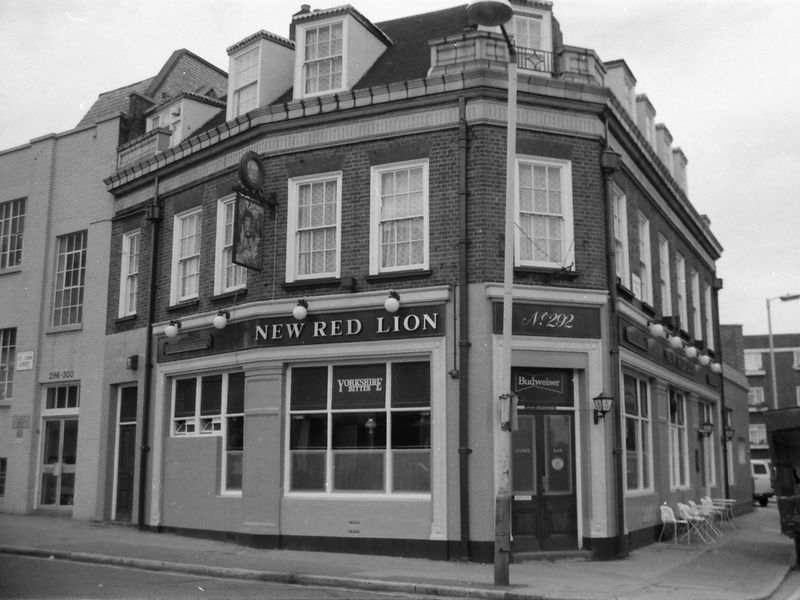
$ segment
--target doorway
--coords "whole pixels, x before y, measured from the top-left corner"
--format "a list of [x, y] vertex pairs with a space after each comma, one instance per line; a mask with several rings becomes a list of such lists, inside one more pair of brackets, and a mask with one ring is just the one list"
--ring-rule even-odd
[[77, 451], [78, 427], [78, 418], [55, 418], [44, 420], [43, 425], [44, 432], [41, 471], [40, 505], [50, 507], [70, 507], [74, 505], [75, 482], [75, 471]]
[[114, 513], [112, 518], [117, 521], [130, 522], [132, 518], [134, 487], [136, 439], [137, 398], [138, 388], [135, 386], [121, 387], [119, 391], [116, 464], [114, 498]]
[[512, 507], [512, 548], [515, 553], [529, 552], [573, 550], [577, 548], [577, 498], [575, 488], [575, 469], [574, 414], [570, 411], [536, 411], [519, 413], [518, 428], [513, 434]]

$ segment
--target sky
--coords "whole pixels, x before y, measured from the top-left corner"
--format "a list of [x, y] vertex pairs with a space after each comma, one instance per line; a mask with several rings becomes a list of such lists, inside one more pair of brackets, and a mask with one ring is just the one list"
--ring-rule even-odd
[[[656, 121], [664, 123], [688, 159], [688, 195], [698, 212], [710, 217], [712, 231], [724, 249], [716, 271], [725, 284], [720, 294], [720, 319], [723, 324], [741, 324], [745, 335], [767, 334], [767, 299], [800, 292], [800, 71], [797, 65], [800, 54], [800, 3], [795, 0], [552, 0], [566, 45], [593, 48], [603, 62], [623, 58], [637, 79], [636, 93], [645, 93], [657, 111]], [[99, 94], [154, 76], [176, 48], [186, 48], [227, 72], [227, 47], [262, 29], [288, 38], [291, 16], [305, 3], [320, 9], [345, 4], [346, 0], [0, 0], [0, 152], [41, 136], [74, 128]], [[376, 22], [464, 4], [458, 0], [348, 0], [370, 20]], [[786, 302], [770, 300], [773, 333], [800, 333], [800, 300]]]

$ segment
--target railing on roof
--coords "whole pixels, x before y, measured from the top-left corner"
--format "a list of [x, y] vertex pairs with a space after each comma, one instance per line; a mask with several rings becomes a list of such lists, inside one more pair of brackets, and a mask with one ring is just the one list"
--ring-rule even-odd
[[152, 157], [157, 153], [165, 150], [170, 147], [170, 141], [172, 133], [170, 129], [166, 128], [156, 128], [120, 146], [117, 151], [118, 155], [117, 169], [120, 170], [133, 163]]
[[532, 48], [516, 47], [517, 57], [517, 65], [519, 69], [544, 73], [554, 73], [554, 58], [552, 52]]

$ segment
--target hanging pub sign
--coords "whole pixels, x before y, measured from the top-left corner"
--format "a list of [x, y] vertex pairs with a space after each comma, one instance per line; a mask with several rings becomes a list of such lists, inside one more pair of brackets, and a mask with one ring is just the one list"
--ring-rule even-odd
[[237, 192], [235, 204], [233, 246], [232, 263], [260, 272], [262, 261], [265, 206], [259, 201]]
[[532, 408], [573, 407], [573, 372], [569, 370], [548, 369], [529, 367], [512, 367], [511, 371], [512, 381], [512, 390], [518, 397], [518, 406]]
[[[531, 304], [514, 302], [512, 312], [512, 331], [514, 335], [520, 335], [575, 338], [601, 338], [599, 307], [575, 306], [556, 304]], [[501, 302], [494, 302], [493, 307], [493, 333], [502, 333], [503, 311], [503, 306]]]

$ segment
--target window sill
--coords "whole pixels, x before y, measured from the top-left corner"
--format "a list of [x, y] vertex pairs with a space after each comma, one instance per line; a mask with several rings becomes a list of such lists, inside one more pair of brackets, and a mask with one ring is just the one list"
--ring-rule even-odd
[[745, 370], [745, 375], [748, 376], [762, 376], [766, 375], [766, 371], [762, 369], [758, 370]]
[[195, 299], [188, 300], [167, 306], [166, 310], [169, 312], [191, 307], [195, 307], [199, 305], [199, 298], [193, 298]]
[[131, 314], [133, 315], [128, 315], [120, 317], [119, 317], [114, 321], [116, 325], [119, 325], [136, 321], [137, 317], [137, 314]]
[[305, 279], [281, 283], [284, 290], [290, 290], [319, 287], [338, 287], [342, 285], [342, 278], [319, 278], [317, 279]]
[[629, 302], [631, 302], [636, 298], [632, 290], [631, 290], [622, 283], [618, 282], [616, 287], [618, 292], [620, 296]]
[[389, 281], [399, 279], [427, 278], [432, 276], [432, 269], [414, 269], [416, 270], [400, 271], [395, 271], [366, 275], [365, 280], [369, 282], [374, 282]]
[[22, 272], [23, 269], [21, 265], [16, 265], [18, 266], [9, 267], [4, 269], [0, 269], [0, 276], [16, 273]]
[[80, 331], [84, 328], [81, 322], [80, 324], [69, 325], [56, 327], [51, 326], [44, 334], [49, 335], [64, 333]]
[[210, 298], [210, 302], [219, 302], [231, 299], [231, 298], [235, 299], [239, 297], [247, 294], [247, 288], [243, 287], [238, 289], [214, 295]]
[[572, 281], [578, 278], [579, 274], [577, 271], [571, 269], [550, 267], [540, 267], [520, 265], [516, 265], [513, 270], [515, 274], [533, 274], [544, 275], [546, 278], [548, 283], [554, 281], [563, 280]]

